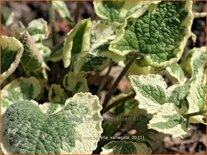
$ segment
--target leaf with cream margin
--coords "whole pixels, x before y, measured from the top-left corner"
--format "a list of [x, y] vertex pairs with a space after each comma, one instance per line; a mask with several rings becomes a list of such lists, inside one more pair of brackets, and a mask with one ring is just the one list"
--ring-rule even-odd
[[56, 84], [52, 84], [49, 90], [48, 97], [49, 101], [53, 103], [60, 103], [60, 104], [65, 102], [67, 98], [68, 98], [66, 93], [64, 89], [63, 88], [62, 89], [60, 85]]
[[167, 102], [167, 97], [166, 90], [167, 86], [162, 76], [158, 75], [149, 74], [147, 75], [142, 75], [138, 76], [134, 75], [129, 76], [131, 83], [133, 88], [136, 93], [135, 99], [139, 101], [139, 103], [138, 107], [141, 109], [145, 109], [148, 113], [153, 114], [157, 112], [163, 104]]
[[19, 64], [22, 56], [23, 54], [23, 46], [20, 41], [15, 38], [15, 37], [2, 36], [0, 37], [1, 49], [1, 73], [1, 83], [15, 71]]
[[44, 40], [48, 38], [49, 34], [47, 23], [44, 19], [40, 18], [38, 19], [32, 20], [28, 25], [27, 29], [30, 35], [34, 40], [35, 41], [39, 41]]
[[188, 55], [187, 55], [185, 60], [183, 61], [181, 65], [184, 70], [190, 75], [191, 75], [191, 81], [195, 79], [196, 75], [197, 75], [199, 70], [201, 67], [204, 68], [206, 64], [206, 47], [204, 46], [205, 47], [198, 48], [194, 48], [189, 51], [188, 50]]
[[43, 106], [39, 105], [34, 101], [20, 101], [10, 106], [5, 113], [3, 117], [3, 152], [6, 154], [69, 154], [67, 153], [76, 154], [91, 154], [93, 150], [97, 147], [97, 142], [101, 136], [102, 130], [101, 126], [102, 118], [100, 114], [101, 106], [98, 97], [90, 94], [91, 93], [79, 93], [74, 96], [66, 100], [65, 104], [62, 108], [58, 109], [52, 113], [47, 113], [47, 106]]
[[157, 67], [165, 67], [170, 65], [178, 61], [182, 54], [187, 41], [191, 34], [191, 28], [193, 19], [192, 8], [192, 1], [187, 1], [185, 2], [161, 2], [155, 6], [155, 4], [146, 12], [138, 18], [130, 18], [124, 22], [115, 40], [113, 40], [110, 44], [109, 50], [119, 55], [123, 56], [133, 52], [138, 51], [144, 55], [144, 58], [140, 60], [140, 64], [147, 65], [151, 65]]
[[43, 20], [45, 19], [40, 18], [38, 19], [36, 19], [30, 22], [27, 28], [29, 34], [33, 39], [35, 43], [35, 45], [39, 51], [39, 53], [43, 56], [45, 61], [47, 61], [51, 53], [51, 52], [50, 48], [49, 48], [43, 44], [43, 40], [47, 39], [49, 35], [49, 29], [48, 31], [47, 21]]
[[96, 14], [102, 19], [112, 21], [116, 21], [121, 22], [130, 17], [137, 18], [143, 14], [146, 11], [150, 4], [155, 3], [159, 3], [159, 1], [154, 2], [146, 1], [147, 2], [143, 1], [139, 2], [140, 1], [107, 1], [95, 0], [93, 3]]
[[39, 74], [39, 71], [46, 80], [47, 78], [46, 70], [48, 69], [48, 67], [44, 61], [43, 54], [41, 53], [40, 52], [36, 45], [35, 41], [34, 40], [30, 35], [28, 32], [24, 32], [24, 34], [22, 36], [22, 41], [24, 48], [24, 52], [21, 61], [21, 63], [26, 74], [29, 74], [34, 73]]
[[50, 56], [52, 53], [51, 49], [43, 44], [44, 43], [38, 42], [37, 41], [36, 46], [37, 48], [43, 57], [45, 62], [47, 62], [50, 58]]
[[173, 103], [166, 103], [160, 107], [160, 110], [156, 113], [158, 114], [153, 115], [153, 117], [149, 122], [148, 127], [149, 129], [153, 129], [159, 132], [172, 135], [174, 137], [180, 137], [182, 138], [188, 135], [190, 130], [188, 126], [188, 120], [185, 118], [180, 114], [179, 113], [176, 107]]
[[105, 67], [110, 63], [111, 59], [115, 61], [120, 58], [108, 50], [109, 44], [109, 42], [116, 38], [116, 31], [120, 24], [113, 22], [115, 23], [110, 23], [102, 21], [97, 21], [99, 22], [94, 22], [93, 25], [90, 30], [90, 48], [86, 55], [82, 57], [79, 57], [75, 63], [75, 72], [79, 72], [80, 70], [86, 72], [95, 71], [103, 69]]
[[[189, 104], [188, 113], [193, 113], [201, 111], [206, 111], [206, 73], [205, 75], [206, 70], [203, 70], [201, 67], [198, 71], [197, 76], [196, 74], [195, 79], [191, 84], [191, 85], [188, 97], [187, 98]], [[190, 123], [202, 123], [206, 124], [206, 121], [204, 119], [206, 118], [206, 114], [204, 112], [202, 116], [202, 114], [195, 116], [190, 117]]]
[[181, 114], [183, 114], [187, 112], [188, 108], [188, 104], [187, 99], [186, 99], [189, 93], [190, 87], [190, 83], [187, 83], [183, 84], [176, 84], [169, 87], [168, 86], [167, 93], [168, 102], [172, 103], [178, 108], [179, 108]]
[[102, 150], [101, 154], [151, 154], [152, 152], [151, 148], [145, 143], [143, 142], [126, 141], [125, 141], [112, 141], [110, 142], [103, 147]]
[[185, 82], [187, 79], [184, 74], [184, 72], [180, 65], [176, 63], [177, 64], [174, 64], [166, 68], [167, 76], [173, 81], [177, 83], [185, 83]]
[[53, 7], [58, 13], [61, 17], [70, 23], [74, 21], [73, 20], [70, 13], [68, 8], [67, 7], [66, 3], [64, 1], [60, 1], [52, 0], [52, 5]]
[[66, 74], [63, 80], [63, 85], [65, 89], [72, 92], [73, 94], [79, 92], [85, 92], [89, 91], [89, 90], [86, 78], [85, 78], [83, 73], [79, 72], [80, 73], [68, 72], [70, 73]]
[[1, 111], [3, 113], [5, 112], [8, 106], [14, 103], [19, 101], [26, 100], [34, 99], [39, 95], [41, 91], [41, 87], [38, 80], [34, 77], [26, 78], [21, 77], [21, 78], [11, 81], [9, 84], [4, 87], [1, 93], [2, 93]]
[[92, 23], [90, 19], [84, 19], [79, 23], [68, 33], [64, 43], [63, 54], [63, 59], [64, 67], [66, 68], [70, 66], [71, 61], [75, 61], [78, 57], [85, 56], [85, 54], [89, 51], [90, 47], [90, 29], [92, 25]]

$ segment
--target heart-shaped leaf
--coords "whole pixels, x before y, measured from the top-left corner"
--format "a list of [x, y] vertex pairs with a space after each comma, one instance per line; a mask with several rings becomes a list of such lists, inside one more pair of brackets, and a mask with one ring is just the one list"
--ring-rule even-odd
[[116, 39], [111, 42], [109, 49], [110, 50], [119, 55], [126, 55], [131, 52], [135, 52], [138, 51], [144, 54], [144, 58], [140, 60], [143, 65], [150, 65], [158, 67], [165, 67], [174, 63], [178, 61], [182, 54], [187, 41], [191, 34], [191, 28], [193, 19], [192, 8], [192, 4], [191, 0], [186, 2], [161, 2], [157, 5], [153, 4], [143, 15], [138, 18], [130, 18], [125, 21], [120, 29], [120, 31], [117, 35]]
[[35, 102], [26, 100], [15, 103], [10, 106], [7, 110], [3, 116], [3, 147], [4, 153], [29, 154], [63, 154], [72, 153], [81, 154], [85, 153], [90, 154], [95, 149], [102, 132], [101, 124], [102, 118], [100, 115], [101, 105], [100, 107], [98, 97], [94, 96], [89, 93], [79, 93], [71, 98], [67, 99], [64, 106], [60, 106], [56, 108], [53, 112], [48, 112], [48, 106], [40, 106]]

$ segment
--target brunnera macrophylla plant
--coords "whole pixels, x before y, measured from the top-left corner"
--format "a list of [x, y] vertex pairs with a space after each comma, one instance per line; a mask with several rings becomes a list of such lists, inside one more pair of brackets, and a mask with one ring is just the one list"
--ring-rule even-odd
[[[45, 43], [49, 36], [47, 22], [42, 18], [33, 20], [26, 26], [20, 24], [15, 36], [0, 36], [2, 65], [1, 82], [3, 86], [1, 93], [2, 141], [1, 148], [4, 154], [89, 154], [93, 153], [110, 154], [147, 154], [154, 153], [162, 141], [162, 137], [166, 134], [183, 138], [191, 133], [190, 124], [202, 123], [206, 125], [206, 47], [194, 48], [186, 51], [184, 56], [184, 49], [189, 38], [193, 36], [191, 28], [194, 17], [192, 9], [193, 1], [179, 2], [145, 1], [93, 1], [94, 8], [99, 20], [85, 19], [76, 24], [68, 33], [63, 44], [55, 44], [55, 34], [52, 28], [53, 47], [48, 47]], [[118, 77], [106, 95], [102, 104], [99, 96], [107, 79], [103, 79], [98, 91], [92, 95], [86, 78], [92, 73], [96, 72], [114, 64], [122, 66], [123, 70]], [[49, 9], [50, 25], [54, 27], [54, 11], [70, 24], [74, 22], [64, 1], [49, 1]], [[131, 83], [132, 87], [130, 91], [121, 93], [117, 95], [113, 95], [119, 82], [125, 75]], [[132, 129], [136, 131], [132, 134], [126, 133], [130, 138], [126, 140], [121, 140], [117, 138], [105, 139], [100, 137], [113, 137], [118, 130], [120, 125], [128, 131]], [[50, 82], [49, 72], [55, 72], [61, 76], [62, 83]], [[53, 70], [49, 67], [51, 63], [63, 62], [64, 68]], [[5, 27], [12, 22], [12, 16], [4, 19], [3, 26]], [[106, 113], [112, 113], [114, 122], [102, 116]], [[21, 70], [21, 77], [11, 78], [17, 69]], [[137, 118], [123, 123], [122, 118]], [[166, 83], [164, 76], [172, 83]], [[143, 135], [141, 140], [136, 138]], [[62, 69], [68, 71], [63, 73]]]

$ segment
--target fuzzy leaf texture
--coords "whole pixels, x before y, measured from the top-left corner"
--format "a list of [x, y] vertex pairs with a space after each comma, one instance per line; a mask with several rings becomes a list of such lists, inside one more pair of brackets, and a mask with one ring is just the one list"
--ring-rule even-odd
[[29, 100], [20, 101], [11, 105], [7, 110], [3, 116], [3, 149], [4, 153], [9, 154], [53, 154], [66, 154], [70, 153], [74, 154], [81, 154], [85, 153], [90, 154], [95, 149], [102, 132], [101, 124], [102, 118], [100, 115], [101, 106], [100, 106], [98, 98], [94, 96], [89, 93], [79, 93], [71, 98], [67, 99], [64, 106], [60, 106], [55, 110], [53, 110], [53, 113], [47, 111], [47, 106], [42, 106], [38, 105], [35, 101], [27, 101]]
[[[186, 86], [176, 87], [174, 87], [178, 89], [167, 89], [167, 85], [162, 77], [163, 76], [150, 74], [149, 75], [143, 76], [144, 75], [139, 76], [131, 75], [130, 78], [132, 86], [136, 93], [135, 99], [139, 102], [138, 107], [147, 111], [147, 113], [152, 114], [153, 114], [153, 118], [149, 121], [148, 127], [149, 129], [153, 129], [160, 132], [167, 134], [171, 134], [174, 137], [183, 137], [187, 135], [189, 131], [188, 126], [188, 120], [181, 114], [185, 114], [187, 112], [186, 107], [182, 107], [183, 100], [187, 97], [189, 88]], [[185, 91], [179, 94], [180, 90]]]
[[1, 113], [4, 113], [9, 106], [14, 103], [20, 101], [24, 100], [28, 100], [35, 99], [41, 92], [41, 87], [39, 82], [35, 77], [25, 78], [22, 77], [20, 78], [12, 81], [8, 84], [7, 84], [1, 92], [2, 93], [1, 108]]
[[167, 95], [166, 90], [167, 86], [163, 78], [159, 75], [156, 75], [150, 74], [146, 76], [140, 75], [142, 76], [136, 76], [134, 75], [130, 76], [130, 79], [132, 86], [136, 93], [135, 100], [136, 98], [139, 102], [139, 108], [147, 110], [147, 112], [153, 114], [157, 112], [160, 108], [162, 104], [166, 103], [167, 99]]
[[143, 15], [138, 18], [129, 18], [123, 23], [122, 27], [117, 35], [115, 40], [111, 42], [109, 49], [116, 54], [124, 56], [132, 52], [138, 51], [144, 55], [144, 57], [139, 64], [146, 65], [150, 65], [158, 67], [165, 67], [177, 62], [180, 58], [183, 52], [183, 50], [191, 33], [191, 28], [193, 19], [192, 10], [192, 1], [187, 1], [185, 2], [161, 2], [155, 5], [155, 4], [150, 5], [147, 11]]

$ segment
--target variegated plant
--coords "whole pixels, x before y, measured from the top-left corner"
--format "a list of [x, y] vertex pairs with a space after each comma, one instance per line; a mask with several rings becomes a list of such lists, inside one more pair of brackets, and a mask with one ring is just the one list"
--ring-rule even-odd
[[[202, 123], [206, 125], [206, 47], [196, 47], [183, 53], [188, 40], [191, 36], [195, 40], [195, 36], [191, 31], [192, 24], [194, 19], [193, 6], [193, 1], [172, 2], [160, 1], [102, 1], [98, 0], [93, 2], [95, 12], [100, 20], [85, 19], [76, 24], [67, 34], [64, 43], [56, 44], [56, 39], [54, 28], [54, 12], [58, 13], [60, 17], [72, 26], [75, 22], [70, 13], [65, 2], [50, 0], [48, 2], [52, 37], [49, 34], [47, 21], [41, 18], [31, 21], [26, 28], [22, 23], [20, 29], [15, 31], [16, 36], [1, 36], [0, 40], [2, 53], [1, 78], [2, 85], [1, 96], [2, 139], [1, 149], [4, 154], [89, 154], [93, 153], [110, 154], [152, 154], [159, 147], [165, 134], [183, 138], [191, 133], [190, 124]], [[119, 65], [124, 68], [105, 96], [102, 104], [99, 98], [113, 64]], [[107, 67], [109, 67], [107, 74], [100, 84], [98, 91], [94, 92], [88, 82], [90, 75], [97, 73]], [[129, 91], [114, 95], [116, 88], [123, 76], [127, 77], [131, 83], [132, 87]], [[129, 136], [128, 140], [120, 140], [116, 136], [120, 131], [120, 126], [129, 132], [121, 133], [121, 136]], [[4, 28], [11, 24], [14, 14], [5, 21]], [[52, 38], [52, 47], [46, 45], [44, 40], [48, 40]], [[114, 121], [107, 118], [107, 113], [112, 113]], [[100, 137], [113, 137], [107, 139]], [[130, 121], [124, 120], [131, 117]], [[139, 140], [139, 136], [145, 137]]]

